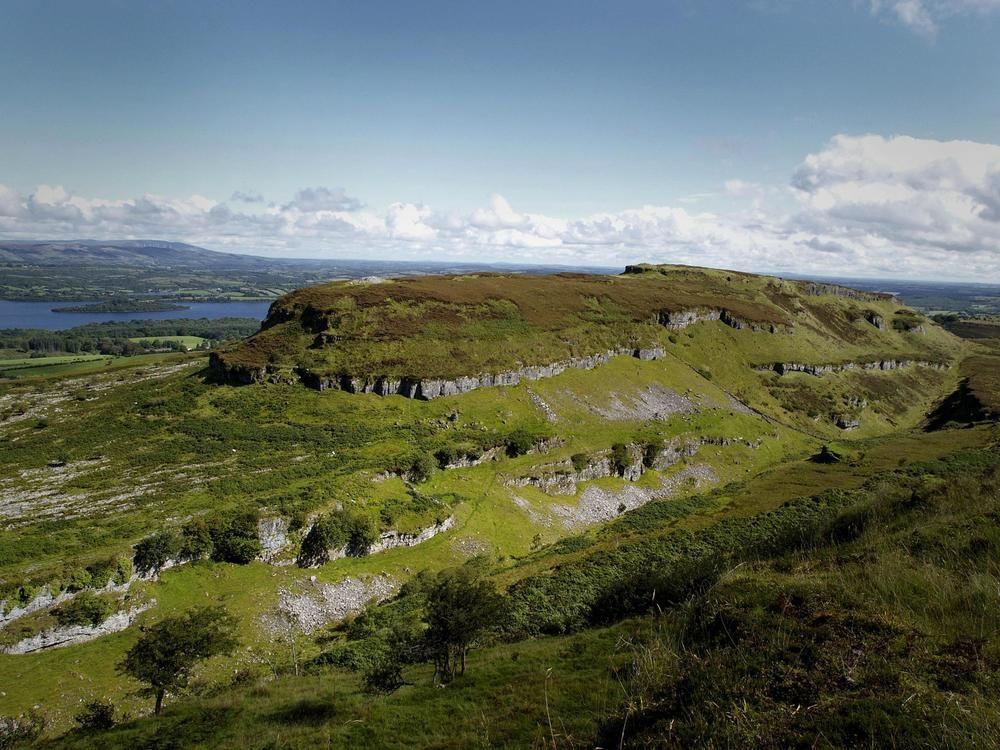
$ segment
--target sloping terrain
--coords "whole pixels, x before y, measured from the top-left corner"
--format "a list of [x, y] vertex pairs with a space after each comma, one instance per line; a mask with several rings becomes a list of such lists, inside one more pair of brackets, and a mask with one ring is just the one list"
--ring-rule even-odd
[[[935, 404], [958, 387], [969, 346], [888, 297], [839, 287], [702, 269], [636, 267], [619, 277], [486, 275], [335, 284], [302, 290], [278, 301], [260, 333], [214, 360], [181, 354], [141, 368], [70, 378], [39, 378], [0, 386], [0, 647], [0, 684], [18, 686], [0, 697], [0, 714], [17, 715], [39, 705], [53, 733], [69, 727], [80, 702], [103, 697], [136, 716], [150, 707], [115, 667], [144, 625], [208, 602], [222, 603], [239, 620], [240, 653], [205, 664], [193, 688], [209, 689], [233, 678], [254, 682], [325, 653], [336, 622], [412, 586], [420, 570], [439, 571], [471, 562], [510, 596], [505, 640], [561, 633], [607, 624], [591, 614], [609, 584], [685, 552], [688, 535], [722, 527], [733, 544], [790, 500], [832, 488], [854, 489], [880, 473], [990, 442], [990, 426], [927, 433], [917, 430]], [[157, 575], [135, 551], [161, 531], [176, 541]], [[595, 717], [618, 710], [611, 689], [605, 707], [569, 721], [593, 738]], [[70, 602], [87, 602], [96, 622], [66, 625]], [[826, 443], [843, 461], [829, 466], [804, 461]], [[380, 379], [419, 382], [421, 389], [408, 394], [374, 386]], [[465, 383], [479, 377], [476, 387], [430, 391], [429, 381]], [[569, 660], [590, 676], [596, 656]], [[605, 645], [617, 635], [593, 635]], [[525, 744], [516, 732], [503, 741]]]

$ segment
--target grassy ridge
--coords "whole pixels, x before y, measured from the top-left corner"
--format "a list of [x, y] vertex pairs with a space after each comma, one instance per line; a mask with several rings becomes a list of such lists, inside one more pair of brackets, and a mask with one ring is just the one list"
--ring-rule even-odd
[[236, 349], [221, 356], [227, 366], [277, 370], [303, 367], [321, 375], [382, 375], [400, 377], [448, 377], [509, 370], [526, 364], [544, 364], [624, 346], [648, 346], [661, 343], [668, 336], [657, 321], [662, 315], [687, 311], [724, 310], [747, 325], [804, 329], [801, 335], [833, 339], [861, 347], [894, 342], [893, 351], [927, 348], [920, 341], [875, 335], [876, 328], [864, 320], [869, 312], [890, 321], [903, 310], [890, 297], [861, 293], [859, 299], [809, 294], [809, 285], [775, 278], [683, 267], [637, 267], [633, 272], [618, 276], [560, 274], [551, 276], [497, 275], [407, 278], [377, 283], [333, 283], [300, 290], [275, 302], [261, 332]]

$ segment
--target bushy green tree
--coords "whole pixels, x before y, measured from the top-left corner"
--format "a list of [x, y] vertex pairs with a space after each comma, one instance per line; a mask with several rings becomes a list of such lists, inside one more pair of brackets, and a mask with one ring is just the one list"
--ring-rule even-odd
[[364, 556], [378, 537], [378, 531], [374, 523], [369, 517], [356, 512], [345, 510], [336, 510], [318, 518], [303, 539], [297, 561], [299, 567], [310, 567], [328, 562], [330, 558], [330, 551], [343, 548], [346, 554], [352, 556]]
[[463, 675], [466, 667], [466, 657], [469, 650], [497, 621], [502, 611], [503, 600], [490, 581], [482, 577], [469, 565], [441, 573], [427, 593], [426, 630], [425, 637], [428, 650], [435, 665], [435, 677], [445, 682], [450, 681], [457, 671]]
[[181, 540], [180, 557], [185, 560], [192, 561], [211, 556], [213, 551], [213, 545], [212, 536], [208, 525], [203, 518], [194, 518], [183, 526], [181, 534]]
[[146, 692], [155, 697], [155, 714], [160, 713], [164, 696], [168, 691], [173, 692], [186, 686], [192, 670], [197, 663], [213, 656], [230, 653], [237, 647], [238, 643], [234, 636], [236, 622], [222, 607], [199, 607], [179, 616], [167, 618], [143, 630], [143, 634], [118, 665], [119, 671], [147, 684]]
[[157, 573], [165, 566], [168, 561], [177, 557], [181, 545], [180, 540], [174, 532], [166, 530], [162, 530], [141, 541], [134, 547], [133, 564], [136, 571], [141, 575], [148, 575]]
[[258, 534], [259, 514], [255, 511], [244, 511], [233, 514], [216, 516], [207, 522], [212, 544], [211, 556], [213, 560], [238, 564], [247, 564], [261, 554], [262, 550]]

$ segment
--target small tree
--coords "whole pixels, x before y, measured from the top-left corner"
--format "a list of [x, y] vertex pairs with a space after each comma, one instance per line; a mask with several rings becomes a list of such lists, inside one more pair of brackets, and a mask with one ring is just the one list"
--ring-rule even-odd
[[178, 555], [180, 548], [180, 539], [172, 532], [164, 530], [142, 540], [135, 547], [133, 559], [134, 568], [141, 575], [157, 574], [167, 563]]
[[164, 696], [168, 691], [175, 691], [186, 686], [191, 671], [198, 662], [216, 655], [231, 653], [238, 645], [234, 635], [235, 621], [222, 607], [198, 607], [180, 616], [167, 618], [145, 629], [139, 640], [127, 653], [118, 666], [119, 671], [147, 684], [146, 692], [155, 696], [155, 714], [160, 713]]
[[259, 516], [256, 511], [251, 510], [213, 518], [207, 523], [212, 542], [212, 560], [240, 564], [248, 564], [261, 554], [262, 550], [257, 528]]
[[502, 599], [491, 582], [481, 579], [475, 571], [466, 566], [456, 570], [443, 572], [427, 595], [426, 642], [435, 664], [435, 677], [447, 682], [452, 679], [457, 668], [464, 675], [468, 650], [496, 621], [502, 610]]
[[192, 561], [198, 560], [210, 556], [213, 551], [213, 544], [210, 529], [203, 518], [194, 518], [184, 525], [181, 532], [181, 545], [179, 554], [182, 559]]
[[421, 454], [414, 458], [409, 471], [409, 475], [412, 481], [418, 483], [426, 482], [431, 476], [434, 470], [435, 462], [433, 458], [427, 454]]
[[611, 463], [614, 473], [622, 477], [631, 462], [631, 456], [628, 448], [625, 444], [617, 443], [612, 446], [611, 453]]

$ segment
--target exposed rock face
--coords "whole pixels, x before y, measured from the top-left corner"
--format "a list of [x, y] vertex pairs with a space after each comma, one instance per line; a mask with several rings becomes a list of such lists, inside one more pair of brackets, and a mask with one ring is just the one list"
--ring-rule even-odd
[[659, 471], [666, 470], [683, 459], [695, 456], [702, 445], [726, 446], [743, 444], [755, 449], [760, 446], [760, 441], [747, 441], [737, 437], [731, 438], [700, 437], [672, 441], [662, 447], [652, 457], [644, 456], [644, 448], [640, 445], [628, 445], [629, 462], [619, 474], [611, 461], [611, 451], [602, 451], [588, 457], [586, 466], [577, 471], [569, 460], [540, 467], [541, 471], [536, 475], [507, 478], [504, 483], [507, 487], [534, 487], [548, 495], [575, 495], [578, 491], [578, 483], [613, 476], [619, 476], [629, 482], [638, 481], [647, 467]]
[[289, 540], [287, 536], [288, 528], [288, 521], [284, 518], [279, 516], [260, 519], [258, 523], [258, 537], [262, 548], [261, 559], [266, 562], [270, 562], [289, 546]]
[[380, 575], [366, 580], [347, 578], [335, 584], [322, 584], [314, 581], [310, 589], [297, 594], [286, 590], [281, 590], [279, 609], [287, 614], [304, 634], [309, 634], [330, 623], [342, 620], [350, 614], [361, 611], [368, 603], [385, 601], [397, 590], [398, 584], [391, 577]]
[[873, 311], [866, 311], [865, 316], [865, 320], [879, 330], [885, 330], [886, 326], [884, 318], [879, 314]]
[[[647, 488], [630, 484], [618, 491], [609, 491], [593, 485], [587, 487], [574, 505], [554, 505], [550, 511], [560, 523], [568, 529], [577, 529], [608, 521], [627, 511], [640, 507], [652, 501], [674, 495], [686, 485], [696, 489], [717, 481], [717, 477], [710, 466], [703, 464], [692, 464], [671, 476], [663, 477], [658, 488]], [[514, 502], [527, 511], [532, 506], [516, 498]], [[545, 518], [539, 519], [545, 524]]]
[[63, 590], [54, 596], [47, 588], [41, 591], [25, 605], [11, 608], [8, 612], [6, 608], [7, 604], [6, 600], [0, 602], [0, 630], [12, 622], [27, 615], [62, 603], [72, 598], [75, 594]]
[[437, 535], [452, 528], [455, 521], [453, 516], [445, 519], [441, 522], [413, 534], [392, 530], [382, 533], [379, 539], [369, 549], [369, 554], [374, 554], [398, 547], [409, 547], [425, 542]]
[[[368, 549], [366, 554], [374, 554], [398, 547], [410, 547], [427, 541], [435, 536], [452, 528], [455, 522], [455, 518], [451, 516], [442, 521], [413, 534], [391, 530], [381, 533], [379, 537]], [[349, 555], [347, 546], [328, 550], [328, 556], [329, 560], [343, 559]]]
[[948, 369], [948, 364], [942, 363], [918, 360], [898, 359], [886, 359], [868, 362], [850, 362], [835, 364], [776, 363], [755, 368], [762, 371], [773, 371], [780, 375], [790, 372], [801, 372], [816, 376], [820, 376], [825, 374], [856, 369], [875, 370], [894, 370], [914, 366], [930, 367], [936, 369]]
[[[401, 395], [408, 398], [428, 400], [439, 397], [458, 395], [473, 390], [486, 387], [515, 386], [521, 382], [541, 379], [555, 376], [570, 369], [590, 369], [606, 363], [616, 356], [631, 356], [645, 361], [658, 359], [666, 355], [661, 347], [645, 348], [622, 348], [545, 365], [526, 366], [517, 370], [499, 373], [464, 376], [453, 379], [434, 379], [393, 378], [384, 376], [364, 378], [345, 375], [337, 376], [322, 376], [302, 368], [297, 369], [298, 379], [307, 386], [320, 390], [334, 389], [354, 393], [372, 393], [378, 395]], [[257, 371], [248, 372], [246, 368], [237, 368], [235, 375], [236, 383], [273, 382], [268, 373]], [[212, 365], [228, 372], [227, 366], [216, 357]], [[278, 382], [284, 382], [289, 376], [278, 374]]]
[[467, 455], [459, 456], [442, 467], [447, 470], [453, 469], [474, 467], [484, 463], [494, 461], [499, 459], [503, 453], [502, 449], [497, 446], [486, 451], [478, 457], [474, 457]]
[[660, 311], [657, 321], [662, 325], [673, 330], [679, 330], [695, 323], [715, 321], [719, 321], [735, 329], [742, 330], [747, 329], [755, 331], [767, 331], [774, 334], [779, 330], [776, 324], [749, 320], [741, 317], [724, 308], [709, 308], [705, 309], [694, 309], [675, 311]]
[[898, 304], [899, 300], [892, 294], [877, 292], [871, 292], [859, 290], [836, 284], [807, 281], [809, 282], [802, 282], [800, 287], [805, 294], [812, 296], [818, 296], [829, 295], [862, 301], [874, 302], [889, 301]]
[[62, 647], [90, 641], [105, 635], [122, 631], [129, 627], [139, 614], [153, 606], [156, 600], [152, 600], [142, 605], [115, 613], [97, 626], [84, 625], [55, 628], [25, 639], [3, 649], [6, 654], [23, 654], [51, 648]]
[[843, 415], [838, 415], [835, 419], [835, 423], [837, 427], [843, 430], [851, 430], [859, 428], [861, 423], [859, 418], [855, 416]]
[[25, 605], [7, 610], [7, 600], [0, 601], [0, 631], [16, 620], [29, 614], [55, 606], [71, 600], [83, 591], [89, 591], [97, 593], [109, 593], [122, 594], [128, 591], [133, 583], [143, 577], [134, 573], [128, 580], [117, 584], [114, 579], [109, 580], [106, 585], [100, 588], [83, 589], [76, 591], [69, 591], [63, 590], [54, 596], [48, 588], [44, 588], [30, 601]]

